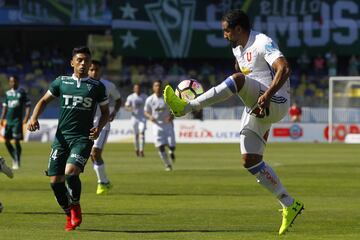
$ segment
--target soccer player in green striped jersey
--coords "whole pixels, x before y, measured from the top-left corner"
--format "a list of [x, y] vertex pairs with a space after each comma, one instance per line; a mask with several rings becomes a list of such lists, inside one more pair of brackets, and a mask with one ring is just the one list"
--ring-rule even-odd
[[[29, 118], [30, 112], [30, 107], [31, 103], [27, 96], [26, 91], [22, 88], [19, 87], [19, 81], [18, 77], [13, 75], [9, 77], [9, 82], [10, 90], [6, 91], [5, 97], [3, 103], [3, 110], [1, 116], [1, 125], [4, 126], [5, 125], [5, 135], [4, 135], [6, 147], [13, 159], [13, 165], [12, 167], [14, 170], [19, 169], [20, 165], [21, 152], [22, 150], [20, 142], [23, 138], [23, 124], [26, 124]], [[15, 147], [11, 144], [11, 140], [15, 140]], [[3, 123], [6, 117], [6, 124]], [[25, 110], [25, 117], [24, 114], [24, 108]]]
[[[88, 72], [91, 62], [91, 55], [90, 50], [86, 47], [78, 47], [73, 50], [71, 65], [74, 71], [73, 76], [61, 76], [55, 79], [51, 84], [48, 91], [39, 101], [36, 105], [28, 126], [28, 130], [35, 131], [40, 128], [38, 118], [48, 103], [56, 98], [59, 98], [60, 106], [60, 113], [57, 130], [50, 154], [47, 173], [50, 178], [51, 186], [58, 203], [63, 209], [66, 215], [66, 221], [65, 230], [69, 231], [73, 230], [80, 225], [82, 218], [80, 203], [81, 185], [79, 175], [84, 169], [86, 163], [90, 155], [94, 140], [98, 138], [99, 134], [108, 121], [109, 117], [108, 99], [104, 85], [99, 81], [93, 80], [88, 76]], [[98, 104], [100, 108], [101, 115], [97, 125], [93, 126], [94, 117]]]

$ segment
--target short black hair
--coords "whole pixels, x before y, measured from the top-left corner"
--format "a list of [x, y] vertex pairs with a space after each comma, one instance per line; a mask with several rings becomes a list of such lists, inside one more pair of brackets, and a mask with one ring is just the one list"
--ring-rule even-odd
[[100, 61], [98, 60], [91, 60], [91, 64], [98, 66], [98, 67], [102, 67], [102, 65]]
[[238, 25], [245, 30], [250, 32], [251, 24], [250, 26], [250, 21], [248, 16], [243, 10], [239, 9], [235, 9], [229, 11], [223, 15], [222, 20], [228, 22], [230, 28], [233, 28]]
[[89, 48], [85, 46], [78, 46], [80, 47], [75, 47], [72, 52], [72, 57], [73, 57], [77, 54], [81, 53], [89, 55], [91, 58], [91, 52]]

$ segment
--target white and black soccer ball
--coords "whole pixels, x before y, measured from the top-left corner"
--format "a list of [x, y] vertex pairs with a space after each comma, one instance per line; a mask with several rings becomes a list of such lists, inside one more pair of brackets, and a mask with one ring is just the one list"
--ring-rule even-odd
[[3, 206], [1, 202], [0, 203], [0, 214], [3, 210]]
[[197, 80], [193, 79], [187, 79], [181, 81], [176, 88], [175, 93], [179, 98], [185, 100], [185, 101], [189, 101], [194, 99], [201, 95], [204, 91], [203, 87]]

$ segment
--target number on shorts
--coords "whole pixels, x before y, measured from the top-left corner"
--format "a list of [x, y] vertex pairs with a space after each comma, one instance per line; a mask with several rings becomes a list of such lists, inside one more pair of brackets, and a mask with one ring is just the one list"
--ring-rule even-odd
[[57, 156], [58, 149], [52, 149], [50, 155], [50, 156], [52, 160], [56, 160]]

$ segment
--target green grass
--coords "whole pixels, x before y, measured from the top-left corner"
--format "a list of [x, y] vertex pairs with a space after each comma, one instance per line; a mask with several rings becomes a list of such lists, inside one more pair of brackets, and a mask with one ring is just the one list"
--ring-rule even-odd
[[[108, 175], [114, 186], [110, 196], [96, 196], [96, 177], [89, 162], [82, 177], [83, 194], [82, 192], [83, 223], [78, 230], [68, 233], [63, 231], [65, 219], [53, 196], [49, 186], [48, 179], [43, 173], [46, 167], [50, 148], [48, 144], [31, 143], [23, 145], [23, 166], [12, 180], [0, 174], [0, 199], [4, 206], [4, 212], [0, 214], [0, 239], [47, 239], [125, 239], [129, 240], [142, 239], [207, 239], [211, 240], [224, 239], [276, 239], [281, 217], [278, 211], [279, 205], [274, 197], [257, 184], [253, 176], [243, 169], [237, 144], [220, 144], [178, 145], [175, 171], [169, 173], [164, 171], [157, 153], [152, 144], [146, 145], [146, 157], [142, 159], [135, 158], [131, 144], [107, 144], [104, 154]], [[269, 144], [265, 158], [273, 167], [290, 193], [305, 202], [305, 210], [290, 230], [282, 239], [360, 239], [360, 180], [360, 149], [358, 145], [298, 144]], [[10, 166], [10, 158], [2, 144], [0, 148]]]

